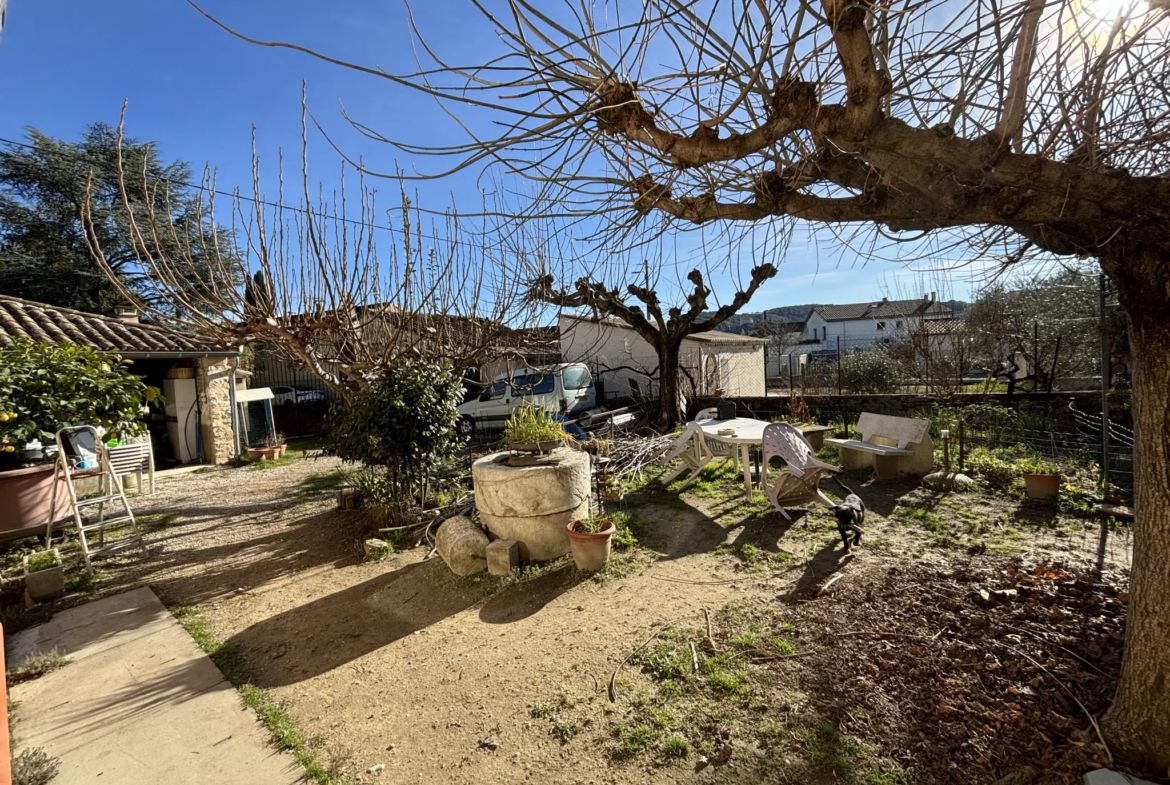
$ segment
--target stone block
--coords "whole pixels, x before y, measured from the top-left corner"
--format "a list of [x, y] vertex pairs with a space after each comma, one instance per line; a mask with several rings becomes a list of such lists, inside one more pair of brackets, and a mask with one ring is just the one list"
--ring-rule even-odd
[[1143, 779], [1139, 779], [1130, 775], [1121, 773], [1107, 769], [1098, 769], [1084, 774], [1083, 779], [1084, 785], [1153, 785], [1153, 783]]
[[514, 540], [500, 539], [490, 542], [486, 549], [487, 567], [490, 574], [500, 576], [506, 576], [519, 566], [519, 550], [518, 543]]

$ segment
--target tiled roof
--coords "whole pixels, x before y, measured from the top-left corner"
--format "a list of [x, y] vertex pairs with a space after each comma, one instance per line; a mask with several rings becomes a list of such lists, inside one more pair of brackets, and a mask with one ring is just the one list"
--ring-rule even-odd
[[924, 320], [921, 324], [920, 328], [926, 335], [948, 335], [955, 331], [964, 321], [960, 318], [946, 318], [938, 319]]
[[825, 321], [843, 321], [864, 319], [891, 318], [910, 316], [949, 316], [953, 312], [948, 306], [936, 301], [925, 299], [917, 299], [858, 303], [852, 304], [815, 306], [811, 312], [820, 314]]
[[100, 350], [132, 356], [153, 353], [179, 353], [200, 354], [224, 352], [223, 348], [209, 340], [181, 333], [158, 326], [124, 322], [116, 318], [32, 302], [0, 294], [0, 347], [11, 345], [18, 339], [25, 338], [47, 343], [71, 343], [93, 347]]

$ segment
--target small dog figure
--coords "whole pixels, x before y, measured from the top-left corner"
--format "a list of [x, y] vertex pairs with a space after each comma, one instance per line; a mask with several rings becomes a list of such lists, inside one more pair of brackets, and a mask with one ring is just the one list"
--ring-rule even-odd
[[852, 545], [859, 545], [864, 531], [862, 527], [865, 516], [865, 505], [860, 497], [833, 475], [834, 482], [848, 494], [842, 503], [834, 507], [833, 511], [837, 521], [837, 526], [844, 543], [844, 553], [848, 554], [851, 549], [850, 537], [852, 536]]

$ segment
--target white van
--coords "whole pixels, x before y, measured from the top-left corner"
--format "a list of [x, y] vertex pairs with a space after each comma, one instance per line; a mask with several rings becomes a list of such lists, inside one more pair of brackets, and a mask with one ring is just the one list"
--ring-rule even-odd
[[590, 371], [586, 364], [563, 364], [548, 368], [513, 371], [499, 376], [478, 397], [459, 406], [458, 430], [460, 434], [469, 435], [478, 429], [502, 429], [514, 410], [521, 407], [536, 406], [552, 412], [558, 412], [571, 419], [596, 405], [596, 396]]

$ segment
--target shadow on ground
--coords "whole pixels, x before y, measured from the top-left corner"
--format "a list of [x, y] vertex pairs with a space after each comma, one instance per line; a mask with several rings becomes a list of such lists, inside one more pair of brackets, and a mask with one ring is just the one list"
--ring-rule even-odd
[[299, 606], [256, 623], [229, 638], [225, 643], [236, 646], [253, 667], [255, 684], [262, 687], [276, 687], [297, 683], [334, 669], [473, 606], [494, 590], [496, 583], [485, 578], [479, 581], [454, 581], [440, 558], [408, 565]]

